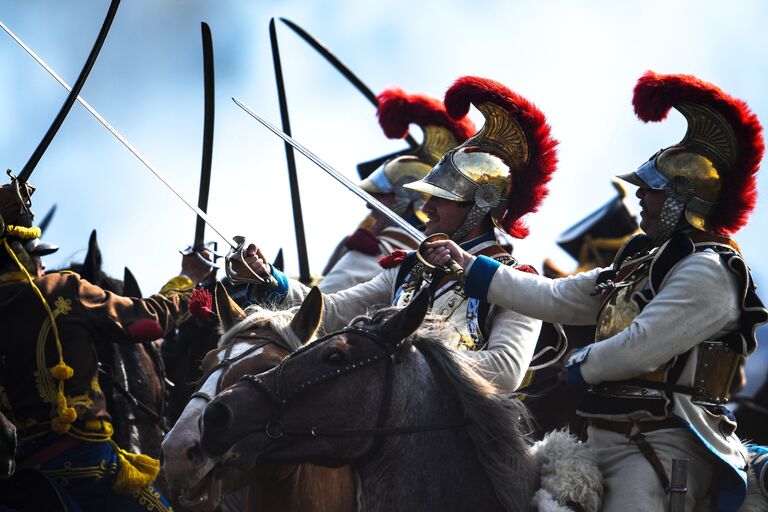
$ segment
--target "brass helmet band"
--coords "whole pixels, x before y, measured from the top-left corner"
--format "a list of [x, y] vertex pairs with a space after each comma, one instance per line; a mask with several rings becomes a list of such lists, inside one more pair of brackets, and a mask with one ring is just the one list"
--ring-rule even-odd
[[[686, 221], [693, 227], [703, 231], [707, 229], [708, 224], [707, 219], [715, 207], [716, 203], [704, 200], [696, 195], [695, 183], [687, 177], [679, 174], [671, 178], [661, 171], [657, 165], [659, 158], [666, 150], [661, 150], [650, 159], [644, 163], [634, 172], [617, 177], [636, 186], [665, 191], [669, 197], [662, 212], [662, 216], [670, 223], [677, 220], [670, 217], [676, 216], [678, 209], [685, 214]], [[670, 233], [675, 226], [669, 225], [667, 229], [661, 231]], [[670, 201], [678, 203], [673, 206]]]
[[421, 192], [405, 189], [404, 185], [418, 179], [426, 174], [431, 167], [415, 155], [404, 155], [387, 161], [358, 184], [362, 189], [372, 194], [394, 194], [394, 200], [391, 206], [392, 210], [402, 216], [412, 209], [419, 222], [425, 222], [427, 217], [423, 212], [423, 208], [426, 201], [425, 195]]

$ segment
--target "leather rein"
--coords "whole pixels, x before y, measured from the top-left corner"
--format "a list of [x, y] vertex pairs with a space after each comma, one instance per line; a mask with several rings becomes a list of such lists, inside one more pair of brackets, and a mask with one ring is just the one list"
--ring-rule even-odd
[[[235, 357], [230, 356], [236, 344], [235, 340], [226, 347], [222, 360], [212, 367], [201, 380], [200, 388], [214, 372], [219, 369], [224, 369], [219, 375], [214, 390], [214, 396], [220, 392], [220, 388], [227, 370], [231, 365], [248, 356], [269, 344], [275, 341], [267, 336], [252, 336], [247, 339], [260, 341], [264, 343], [255, 344]], [[198, 388], [198, 390], [191, 394], [189, 400], [196, 398], [200, 398], [207, 402], [211, 402], [214, 397]]]
[[[288, 435], [297, 436], [345, 438], [346, 437], [374, 437], [374, 442], [370, 449], [354, 461], [355, 466], [362, 466], [374, 457], [381, 449], [387, 437], [392, 436], [457, 429], [466, 427], [467, 423], [463, 420], [445, 423], [428, 423], [420, 425], [386, 426], [391, 405], [394, 376], [394, 366], [397, 361], [397, 356], [404, 345], [405, 339], [395, 345], [377, 333], [357, 327], [347, 327], [318, 339], [287, 356], [276, 368], [274, 387], [272, 387], [258, 375], [248, 374], [240, 378], [265, 394], [278, 408], [277, 418], [270, 420], [250, 432], [264, 432], [268, 438], [274, 441]], [[313, 425], [300, 427], [284, 426], [279, 417], [290, 401], [319, 384], [382, 362], [386, 363], [385, 385], [376, 425], [372, 428], [349, 428], [327, 427]], [[280, 388], [280, 381], [286, 362], [293, 357], [333, 337], [351, 333], [358, 334], [375, 343], [383, 352], [346, 365], [342, 368], [326, 372], [305, 381], [295, 388], [286, 392]]]

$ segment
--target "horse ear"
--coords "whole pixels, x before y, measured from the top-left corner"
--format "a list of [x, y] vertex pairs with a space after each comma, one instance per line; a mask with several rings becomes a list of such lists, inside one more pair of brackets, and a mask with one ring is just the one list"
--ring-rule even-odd
[[124, 267], [124, 279], [123, 277], [124, 286], [123, 295], [127, 297], [132, 297], [139, 298], [143, 297], [142, 293], [138, 284], [137, 280], [133, 274], [128, 267]]
[[323, 316], [323, 298], [322, 293], [319, 288], [315, 286], [311, 290], [302, 303], [300, 308], [291, 321], [290, 326], [299, 339], [305, 344], [311, 339], [319, 327]]
[[380, 331], [385, 337], [390, 338], [393, 343], [397, 343], [414, 333], [422, 323], [429, 309], [431, 296], [430, 291], [426, 288], [422, 288], [407, 306], [399, 311], [390, 318], [380, 327]]
[[222, 327], [225, 332], [229, 330], [235, 325], [246, 319], [246, 315], [242, 308], [230, 297], [225, 288], [220, 282], [217, 282], [215, 287], [216, 309], [219, 320]]
[[87, 280], [96, 284], [101, 273], [102, 257], [100, 249], [98, 245], [96, 230], [94, 228], [91, 233], [89, 240], [87, 253], [83, 265], [82, 277]]

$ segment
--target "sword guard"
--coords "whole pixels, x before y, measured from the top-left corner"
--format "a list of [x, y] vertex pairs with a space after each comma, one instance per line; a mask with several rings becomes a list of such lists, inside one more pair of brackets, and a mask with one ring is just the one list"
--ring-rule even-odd
[[[250, 284], [255, 283], [268, 286], [272, 288], [278, 287], [278, 283], [272, 275], [264, 276], [260, 275], [253, 271], [245, 261], [245, 249], [247, 245], [247, 240], [241, 236], [236, 236], [232, 239], [238, 246], [231, 249], [225, 260], [225, 271], [230, 280], [236, 284]], [[242, 266], [248, 270], [247, 275], [242, 275], [235, 270], [234, 265], [235, 262], [240, 262]]]
[[[225, 257], [216, 252], [218, 243], [214, 241], [210, 241], [197, 247], [191, 245], [182, 250], [178, 251], [184, 256], [195, 255], [199, 261], [205, 264], [212, 269], [218, 270], [222, 267], [215, 262], [220, 258]], [[207, 250], [211, 255], [214, 260], [209, 260], [202, 255], [202, 252]]]
[[449, 275], [453, 275], [462, 280], [464, 276], [464, 269], [459, 264], [452, 260], [446, 265], [442, 266], [438, 266], [428, 262], [422, 254], [424, 243], [451, 239], [448, 235], [443, 233], [435, 233], [425, 238], [420, 244], [417, 250], [416, 255], [417, 258], [426, 269], [433, 270], [439, 270]]

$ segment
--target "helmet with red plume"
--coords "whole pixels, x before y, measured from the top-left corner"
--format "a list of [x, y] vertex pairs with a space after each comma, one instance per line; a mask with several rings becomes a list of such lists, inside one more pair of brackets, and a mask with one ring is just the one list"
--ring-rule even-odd
[[672, 107], [682, 113], [688, 123], [687, 132], [680, 142], [659, 152], [636, 171], [621, 177], [635, 185], [666, 191], [667, 197], [661, 216], [669, 225], [659, 226], [667, 236], [683, 222], [699, 230], [728, 235], [740, 229], [745, 223], [756, 202], [756, 175], [764, 149], [761, 124], [744, 102], [729, 95], [716, 86], [689, 75], [663, 75], [648, 71], [639, 80], [635, 88], [633, 102], [636, 114], [644, 122], [664, 120]]
[[422, 94], [408, 94], [399, 88], [390, 88], [378, 95], [378, 118], [385, 135], [390, 138], [405, 138], [408, 134], [410, 125], [415, 124], [422, 128], [424, 138], [420, 145], [407, 153], [388, 160], [361, 182], [359, 186], [370, 193], [392, 193], [396, 196], [392, 207], [393, 211], [402, 215], [411, 207], [422, 222], [426, 220], [421, 209], [425, 201], [423, 194], [404, 189], [403, 185], [423, 178], [438, 161], [442, 155], [467, 139], [476, 131], [471, 120], [464, 115], [454, 119], [447, 114], [445, 107], [441, 101]]
[[467, 76], [457, 80], [446, 93], [445, 103], [448, 113], [455, 118], [463, 118], [467, 113], [471, 103], [485, 116], [485, 124], [480, 131], [458, 147], [445, 154], [428, 175], [418, 182], [410, 184], [408, 188], [453, 201], [474, 203], [463, 225], [450, 237], [459, 242], [489, 214], [495, 225], [517, 238], [524, 238], [529, 233], [522, 220], [523, 216], [536, 210], [547, 193], [547, 185], [556, 167], [556, 141], [552, 136], [544, 115], [535, 105], [498, 82], [482, 78]]

